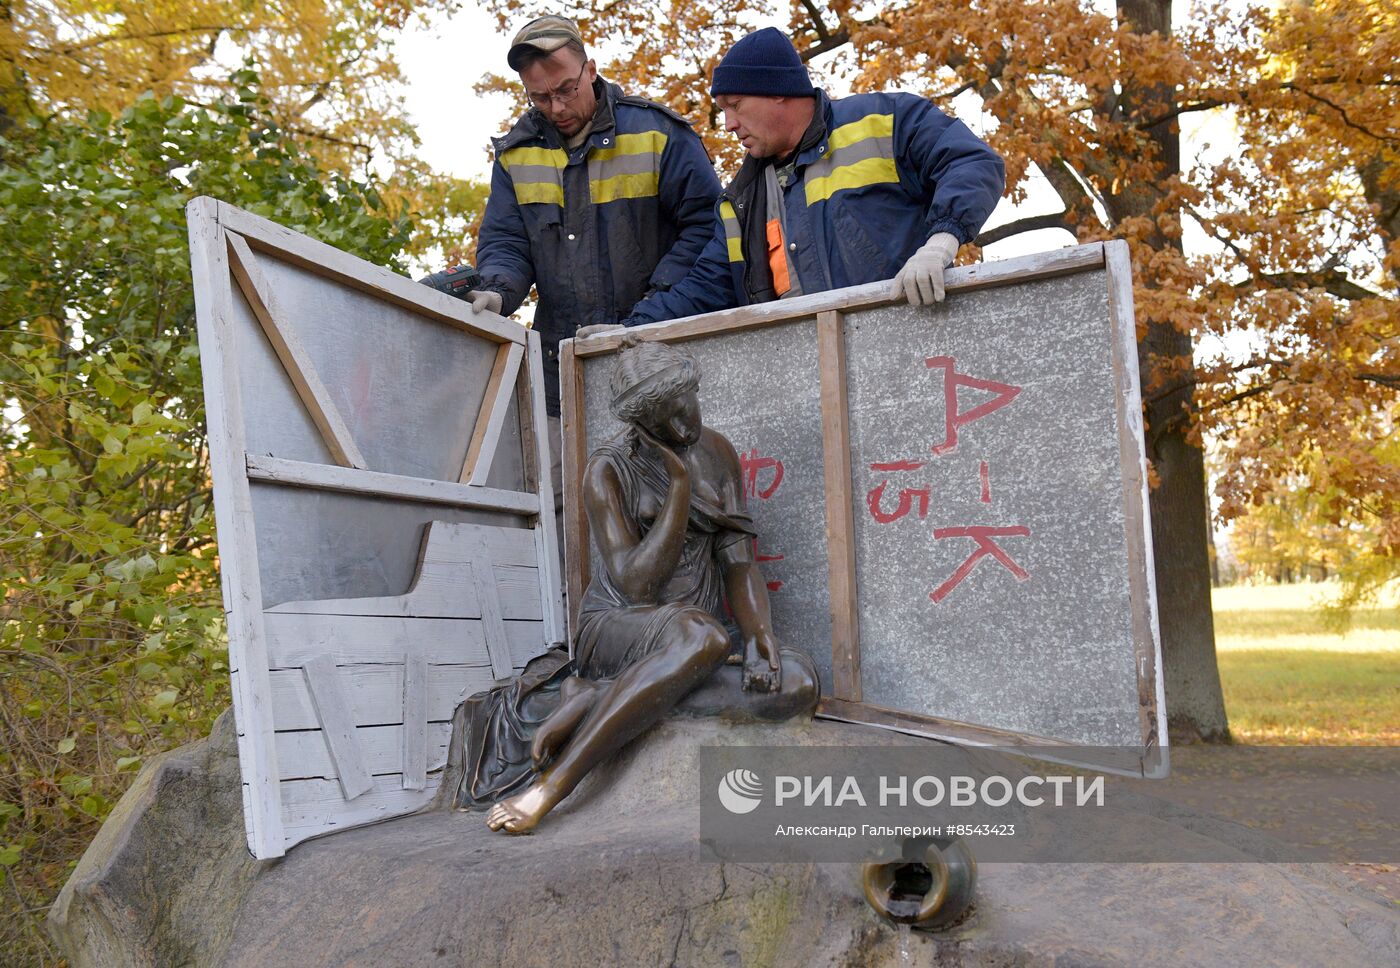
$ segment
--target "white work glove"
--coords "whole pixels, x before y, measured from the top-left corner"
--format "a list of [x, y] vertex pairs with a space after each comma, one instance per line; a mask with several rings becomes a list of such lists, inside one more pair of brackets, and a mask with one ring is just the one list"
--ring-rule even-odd
[[488, 311], [499, 315], [503, 304], [502, 295], [494, 291], [476, 290], [470, 290], [467, 294], [470, 300], [471, 308], [474, 313], [480, 313], [484, 311]]
[[912, 306], [930, 305], [943, 300], [945, 295], [944, 270], [954, 259], [960, 244], [954, 235], [947, 233], [936, 233], [911, 256], [894, 279], [889, 298], [896, 299], [903, 295]]
[[580, 327], [574, 334], [574, 338], [582, 338], [598, 334], [624, 330], [625, 327], [619, 324], [596, 324]]

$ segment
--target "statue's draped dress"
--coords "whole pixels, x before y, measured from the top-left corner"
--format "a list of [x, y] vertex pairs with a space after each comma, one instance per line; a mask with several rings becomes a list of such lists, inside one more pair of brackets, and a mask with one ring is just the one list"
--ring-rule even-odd
[[[527, 787], [537, 776], [529, 754], [535, 731], [558, 705], [561, 683], [572, 674], [595, 680], [610, 679], [656, 650], [668, 625], [693, 609], [725, 622], [733, 639], [738, 631], [724, 613], [720, 552], [755, 535], [751, 518], [742, 507], [724, 508], [699, 497], [693, 487], [684, 546], [677, 567], [659, 596], [660, 604], [631, 604], [614, 584], [605, 567], [596, 567], [581, 602], [574, 661], [560, 648], [530, 660], [522, 674], [466, 699], [456, 711], [443, 788], [458, 809], [484, 808]], [[651, 448], [639, 445], [635, 432], [629, 429], [599, 446], [590, 461], [603, 461], [614, 471], [622, 491], [622, 512], [644, 538], [667, 497], [670, 475]]]

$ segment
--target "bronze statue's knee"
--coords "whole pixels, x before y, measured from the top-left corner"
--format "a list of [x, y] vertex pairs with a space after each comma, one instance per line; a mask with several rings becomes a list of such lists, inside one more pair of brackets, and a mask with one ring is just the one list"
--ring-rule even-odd
[[727, 631], [719, 622], [710, 616], [697, 613], [690, 613], [679, 618], [672, 626], [676, 644], [703, 665], [716, 666], [723, 663], [729, 652], [730, 644]]

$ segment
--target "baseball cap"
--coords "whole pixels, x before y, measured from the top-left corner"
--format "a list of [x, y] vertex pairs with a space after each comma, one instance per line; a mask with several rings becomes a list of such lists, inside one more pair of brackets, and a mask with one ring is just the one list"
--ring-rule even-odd
[[549, 54], [573, 41], [582, 46], [583, 40], [576, 25], [570, 19], [555, 15], [549, 15], [532, 20], [521, 28], [514, 37], [507, 58], [509, 66], [516, 71], [520, 70], [519, 59], [530, 48]]

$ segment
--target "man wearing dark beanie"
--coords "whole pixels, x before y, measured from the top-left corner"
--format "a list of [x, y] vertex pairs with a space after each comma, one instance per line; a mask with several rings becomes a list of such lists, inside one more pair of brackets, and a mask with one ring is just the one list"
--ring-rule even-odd
[[713, 72], [711, 93], [748, 155], [734, 180], [719, 197], [716, 233], [689, 274], [668, 292], [653, 294], [636, 306], [625, 324], [634, 325], [893, 278], [891, 297], [904, 296], [914, 306], [943, 300], [944, 272], [961, 244], [972, 240], [994, 208], [1005, 185], [1002, 159], [960, 122], [945, 115], [924, 98], [905, 93], [862, 94], [835, 100], [812, 86], [804, 64], [787, 36], [773, 28], [764, 28], [737, 41]]

